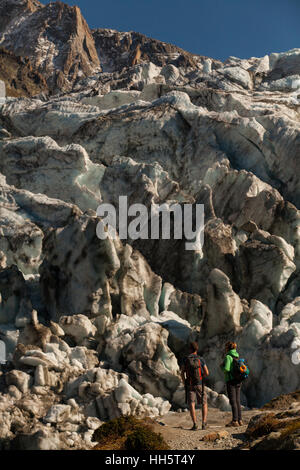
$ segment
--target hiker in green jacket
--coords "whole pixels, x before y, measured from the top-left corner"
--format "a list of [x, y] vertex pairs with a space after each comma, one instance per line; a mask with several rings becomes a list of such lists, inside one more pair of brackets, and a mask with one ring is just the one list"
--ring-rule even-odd
[[242, 419], [240, 399], [241, 383], [237, 383], [234, 379], [232, 375], [233, 357], [238, 358], [240, 357], [236, 350], [237, 345], [233, 342], [228, 341], [225, 346], [225, 358], [221, 366], [221, 367], [224, 372], [227, 391], [228, 396], [232, 410], [232, 421], [225, 426], [230, 427], [237, 427], [243, 425]]

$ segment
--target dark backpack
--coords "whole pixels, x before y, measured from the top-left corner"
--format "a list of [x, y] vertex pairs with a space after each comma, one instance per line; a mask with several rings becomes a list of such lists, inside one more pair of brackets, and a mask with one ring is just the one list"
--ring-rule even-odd
[[201, 360], [200, 356], [194, 354], [190, 354], [185, 360], [185, 369], [187, 376], [187, 384], [192, 385], [197, 385], [202, 383], [203, 376]]
[[240, 383], [247, 379], [249, 375], [249, 369], [244, 359], [240, 359], [236, 357], [231, 356], [233, 360], [231, 371], [232, 378], [236, 383]]

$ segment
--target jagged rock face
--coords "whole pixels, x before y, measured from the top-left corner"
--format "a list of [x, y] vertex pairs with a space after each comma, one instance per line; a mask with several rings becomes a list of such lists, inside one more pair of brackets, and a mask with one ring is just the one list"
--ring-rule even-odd
[[38, 9], [42, 7], [42, 5], [39, 1], [35, 0], [12, 0], [8, 1], [2, 1], [0, 7], [1, 17], [0, 28], [2, 32], [15, 20], [20, 18], [24, 15], [29, 14], [34, 12]]
[[28, 58], [17, 56], [14, 53], [3, 48], [0, 48], [0, 79], [3, 80], [6, 86], [6, 95], [18, 97], [25, 96], [31, 96], [43, 93], [48, 93], [49, 90], [44, 76], [34, 69]]
[[[13, 51], [16, 55], [29, 57], [34, 67], [45, 76], [51, 89], [67, 89], [78, 77], [90, 75], [99, 69], [99, 61], [91, 33], [78, 7], [71, 7], [60, 2], [51, 3], [45, 6], [37, 2], [30, 2], [14, 1], [9, 8], [9, 17], [6, 13], [7, 2], [2, 0], [0, 4], [1, 17], [5, 17], [6, 21], [1, 23], [1, 43], [3, 47]], [[45, 57], [45, 50], [48, 51]]]
[[[225, 64], [188, 53], [136, 33], [119, 33], [109, 30], [94, 30], [92, 36], [77, 10], [60, 4], [43, 6], [37, 2], [14, 1], [9, 15], [2, 20], [3, 42], [8, 48], [17, 34], [13, 52], [22, 47], [20, 31], [33, 31], [27, 46], [31, 62], [44, 71], [52, 88], [68, 90], [67, 94], [6, 100], [0, 109], [0, 336], [8, 350], [7, 378], [1, 382], [1, 438], [18, 448], [90, 448], [93, 429], [104, 420], [129, 413], [158, 416], [185, 404], [178, 366], [190, 340], [197, 340], [210, 372], [208, 379], [210, 405], [226, 410], [229, 403], [223, 395], [224, 379], [220, 366], [226, 340], [236, 340], [240, 354], [249, 362], [250, 376], [242, 390], [243, 405], [259, 406], [279, 394], [300, 388], [299, 267], [300, 263], [299, 172], [299, 49], [245, 61], [231, 56]], [[186, 251], [185, 240], [98, 239], [96, 209], [101, 202], [118, 206], [119, 196], [128, 196], [128, 204], [142, 203], [149, 209], [152, 203], [205, 204], [204, 246], [199, 251]], [[47, 35], [51, 61], [45, 63], [40, 41], [31, 41], [38, 34], [42, 41]], [[76, 50], [79, 55], [73, 71], [70, 62]], [[104, 72], [98, 71], [98, 53]], [[64, 42], [74, 33], [74, 43]], [[65, 27], [59, 35], [55, 24]]]

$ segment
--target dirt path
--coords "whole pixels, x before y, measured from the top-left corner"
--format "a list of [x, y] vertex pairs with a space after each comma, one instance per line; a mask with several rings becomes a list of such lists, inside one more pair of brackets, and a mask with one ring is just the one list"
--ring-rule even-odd
[[[200, 430], [195, 431], [191, 431], [192, 421], [188, 411], [182, 412], [171, 412], [162, 418], [157, 420], [159, 424], [155, 424], [155, 430], [161, 433], [172, 450], [221, 450], [238, 448], [245, 440], [245, 433], [248, 423], [252, 416], [260, 413], [261, 411], [257, 409], [248, 410], [243, 412], [243, 426], [236, 428], [229, 428], [225, 426], [231, 419], [231, 412], [223, 412], [214, 408], [209, 408], [208, 412], [207, 429], [201, 430], [201, 410], [196, 410], [197, 422]], [[223, 438], [211, 442], [207, 442], [200, 440], [206, 435], [211, 434], [218, 432], [225, 434]]]

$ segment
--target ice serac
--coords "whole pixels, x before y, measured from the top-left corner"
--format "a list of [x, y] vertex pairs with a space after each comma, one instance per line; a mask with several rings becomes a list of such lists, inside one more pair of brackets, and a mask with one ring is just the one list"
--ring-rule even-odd
[[46, 256], [40, 268], [42, 293], [46, 307], [48, 316], [53, 319], [58, 319], [62, 316], [76, 314], [85, 314], [93, 317], [99, 315], [108, 322], [112, 317], [112, 309], [109, 282], [120, 268], [120, 262], [118, 254], [122, 248], [119, 242], [110, 238], [100, 241], [96, 234], [96, 229], [98, 221], [96, 216], [83, 215], [75, 215], [68, 225], [63, 228], [50, 232], [44, 246]]
[[[292, 392], [300, 387], [300, 302], [300, 243], [299, 128], [300, 49], [245, 60], [230, 56], [224, 63], [192, 54], [134, 32], [124, 33], [104, 29], [90, 32], [78, 9], [58, 3], [48, 5], [14, 0], [1, 20], [1, 44], [11, 51], [10, 61], [30, 67], [22, 55], [28, 55], [33, 75], [39, 70], [47, 79], [48, 92], [29, 98], [29, 81], [23, 98], [8, 96], [0, 111], [0, 339], [5, 343], [7, 358], [0, 394], [1, 444], [3, 448], [68, 449], [93, 448], [92, 435], [104, 420], [127, 414], [157, 417], [186, 405], [179, 369], [188, 341], [196, 340], [211, 372], [207, 380], [208, 404], [228, 411], [228, 400], [224, 395], [224, 378], [221, 366], [225, 341], [236, 340], [240, 356], [247, 359], [251, 373], [242, 390], [243, 406], [260, 406], [279, 394]], [[97, 238], [97, 206], [104, 202], [118, 208], [120, 196], [126, 196], [128, 204], [143, 203], [149, 212], [151, 204], [178, 204], [183, 212], [185, 205], [205, 204], [204, 245], [197, 251], [186, 250], [186, 233], [182, 239], [118, 239], [119, 225], [117, 216], [117, 237]], [[0, 0], [0, 10], [7, 3]]]
[[234, 293], [227, 276], [221, 271], [217, 269], [212, 270], [208, 281], [207, 290], [207, 329], [208, 333], [211, 337], [232, 332], [240, 326], [240, 318], [243, 308], [239, 296]]

